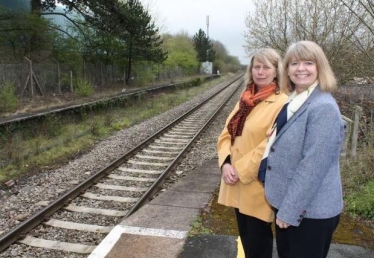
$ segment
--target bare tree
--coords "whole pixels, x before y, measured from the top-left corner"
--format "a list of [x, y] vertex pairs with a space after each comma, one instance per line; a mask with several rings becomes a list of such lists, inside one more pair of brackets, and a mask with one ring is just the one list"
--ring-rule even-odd
[[255, 9], [254, 12], [248, 14], [246, 18], [246, 24], [247, 30], [244, 35], [246, 40], [246, 50], [247, 54], [251, 54], [252, 50], [261, 47], [267, 46], [272, 47], [284, 53], [287, 47], [293, 42], [301, 40], [311, 40], [316, 42], [321, 45], [326, 53], [337, 76], [342, 83], [356, 74], [360, 66], [360, 56], [357, 46], [358, 39], [365, 39], [365, 47], [367, 48], [368, 40], [364, 31], [362, 24], [353, 12], [348, 9], [340, 0], [254, 0]]
[[374, 2], [371, 0], [340, 0], [341, 3], [349, 9], [372, 34], [374, 34]]
[[[352, 39], [352, 43], [357, 49], [360, 52], [361, 56], [368, 60], [369, 63], [374, 64], [374, 2], [371, 0], [340, 0], [343, 5], [356, 17], [362, 27], [354, 33], [354, 39]], [[371, 72], [371, 77], [374, 73], [374, 68], [372, 65], [370, 68]]]

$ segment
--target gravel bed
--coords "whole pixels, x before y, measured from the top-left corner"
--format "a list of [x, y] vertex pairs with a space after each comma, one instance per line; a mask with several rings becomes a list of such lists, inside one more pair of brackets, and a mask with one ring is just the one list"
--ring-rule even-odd
[[[128, 187], [136, 187], [143, 188], [148, 187], [154, 182], [138, 181], [130, 181], [124, 180], [108, 179], [104, 179], [106, 180], [101, 180], [100, 183], [110, 185], [116, 185]], [[156, 181], [156, 178], [155, 179]]]
[[[132, 191], [125, 191], [117, 190], [93, 188], [88, 191], [89, 192], [97, 195], [112, 196], [128, 197], [133, 198], [140, 198], [143, 194], [145, 191], [138, 192]], [[147, 186], [142, 186], [145, 187]]]
[[[136, 173], [134, 172], [124, 172], [120, 171], [115, 173], [116, 175], [121, 176], [125, 176], [141, 178], [146, 179], [152, 179], [156, 180], [161, 173], [162, 173], [162, 169], [159, 169], [157, 173], [153, 174]], [[132, 164], [127, 164], [123, 166], [120, 167], [127, 168], [138, 168], [140, 167], [129, 166]]]
[[[61, 220], [73, 221], [77, 223], [81, 223], [97, 225], [102, 226], [111, 226], [119, 223], [122, 219], [121, 217], [112, 217], [101, 215], [82, 213], [63, 211], [58, 211], [50, 218]], [[125, 211], [122, 206], [121, 210]], [[121, 209], [116, 209], [119, 210]]]
[[[61, 251], [51, 250], [45, 249], [47, 250], [43, 250], [43, 253], [41, 253], [39, 248], [36, 248], [30, 247], [26, 245], [20, 244], [22, 248], [9, 250], [6, 255], [8, 256], [1, 256], [2, 254], [1, 255], [0, 253], [0, 257], [25, 258], [85, 258], [88, 256], [85, 254], [68, 253]], [[27, 251], [28, 256], [23, 255], [25, 251], [25, 254]], [[32, 254], [34, 255], [29, 255]]]
[[[167, 124], [176, 119], [177, 117], [203, 99], [215, 89], [212, 89], [207, 92], [198, 96], [179, 106], [130, 128], [122, 130], [107, 139], [100, 142], [88, 153], [70, 162], [64, 166], [54, 170], [46, 170], [39, 174], [28, 178], [17, 181], [14, 187], [9, 191], [2, 190], [0, 200], [2, 204], [2, 211], [0, 215], [0, 231], [5, 232], [19, 223], [23, 219], [39, 210], [41, 207], [35, 204], [40, 201], [49, 201], [54, 200], [57, 196], [104, 167], [109, 163], [115, 160], [123, 153], [127, 152], [141, 141], [144, 140]], [[199, 166], [206, 161], [217, 158], [216, 148], [217, 138], [223, 127], [227, 116], [240, 96], [240, 90], [216, 118], [212, 125], [203, 134], [198, 142], [190, 151], [182, 163], [165, 183], [163, 187], [165, 190], [175, 182], [186, 176], [188, 172]], [[0, 253], [0, 257], [25, 257], [22, 250], [27, 250], [27, 257], [87, 257], [77, 254], [69, 254], [48, 250], [41, 250], [37, 248], [26, 248], [22, 245], [15, 245]], [[65, 212], [57, 212], [52, 218], [66, 218], [67, 215], [70, 216], [78, 217], [77, 222], [86, 223], [90, 223], [98, 225], [107, 225], [107, 218], [100, 220], [100, 216]], [[72, 202], [83, 206], [85, 202], [90, 202], [86, 199], [80, 198]], [[121, 207], [115, 207], [119, 210], [126, 210], [126, 203], [123, 203]], [[112, 223], [119, 223], [118, 218], [113, 218]], [[106, 208], [105, 202], [103, 203], [100, 208]], [[221, 87], [222, 83], [216, 87]], [[110, 209], [115, 209], [111, 205]]]
[[[133, 203], [129, 203], [123, 202], [125, 203], [107, 201], [99, 200], [93, 200], [86, 198], [79, 197], [74, 199], [71, 203], [72, 204], [78, 206], [88, 207], [92, 208], [105, 209], [125, 210], [127, 210], [133, 206]], [[139, 198], [139, 196], [129, 196], [129, 198]], [[91, 193], [93, 192], [88, 192]]]
[[77, 243], [76, 235], [80, 235], [79, 243], [86, 245], [99, 245], [102, 240], [106, 234], [97, 233], [91, 232], [87, 232], [58, 228], [43, 226], [39, 226], [31, 231], [30, 235], [34, 237], [42, 237], [43, 239], [55, 241], [61, 241], [71, 243]]

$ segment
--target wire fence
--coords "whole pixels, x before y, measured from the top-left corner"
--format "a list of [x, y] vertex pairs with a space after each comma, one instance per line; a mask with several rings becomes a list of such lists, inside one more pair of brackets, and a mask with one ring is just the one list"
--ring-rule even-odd
[[[40, 63], [33, 63], [27, 58], [24, 63], [14, 64], [0, 64], [0, 81], [12, 82], [15, 86], [17, 95], [21, 97], [29, 96], [34, 94], [59, 94], [73, 91], [75, 81], [79, 78], [88, 80], [95, 88], [104, 88], [116, 84], [126, 86], [125, 81], [126, 75], [124, 67], [113, 65], [108, 65], [101, 63], [84, 63], [79, 70], [75, 69], [68, 65], [55, 61]], [[148, 82], [171, 80], [175, 78], [191, 75], [191, 72], [187, 72], [179, 67], [172, 69], [167, 69], [161, 66], [157, 66], [144, 64], [135, 65], [130, 78], [130, 83], [138, 83], [140, 84], [146, 80]]]
[[[114, 84], [125, 86], [125, 68], [113, 65], [106, 65], [102, 63], [84, 63], [82, 67], [78, 71], [70, 66], [53, 60], [49, 62], [39, 63], [33, 63], [27, 58], [24, 63], [14, 64], [0, 64], [0, 80], [11, 82], [15, 85], [17, 94], [20, 98], [36, 94], [47, 95], [68, 93], [74, 91], [74, 84], [76, 79], [83, 78], [87, 80], [97, 89], [104, 89], [110, 87]], [[342, 113], [349, 123], [350, 131], [350, 140], [357, 138], [357, 142], [363, 139], [368, 135], [374, 135], [374, 84], [362, 84], [352, 83], [340, 87], [334, 94]], [[131, 78], [131, 83], [138, 83], [145, 79], [149, 82], [172, 80], [175, 78], [189, 75], [191, 74], [178, 67], [174, 69], [164, 69], [163, 65], [156, 66], [143, 64], [134, 66], [134, 72]], [[356, 135], [352, 135], [352, 129], [357, 127]], [[357, 120], [357, 125], [353, 123]]]

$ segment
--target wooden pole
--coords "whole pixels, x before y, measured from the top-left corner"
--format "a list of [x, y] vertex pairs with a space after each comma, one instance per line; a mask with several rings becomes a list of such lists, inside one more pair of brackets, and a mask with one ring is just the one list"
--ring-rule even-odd
[[55, 59], [53, 58], [57, 64], [57, 73], [58, 89], [58, 94], [61, 95], [61, 87], [60, 72], [60, 67], [59, 62]]
[[354, 108], [354, 122], [353, 126], [352, 143], [351, 156], [354, 157], [356, 156], [357, 150], [358, 131], [359, 127], [359, 121], [360, 115], [362, 111], [362, 108], [356, 105]]
[[[34, 92], [33, 87], [34, 89], [33, 82], [34, 81], [33, 76], [32, 64], [31, 60], [26, 57], [24, 57], [29, 63], [29, 71], [30, 87], [30, 92], [32, 99], [34, 96]], [[27, 86], [27, 85], [28, 84], [24, 85]], [[27, 81], [28, 83], [28, 80]]]
[[343, 115], [342, 115], [344, 126], [344, 141], [342, 145], [340, 155], [342, 156], [346, 156], [347, 154], [347, 152], [349, 140], [351, 137], [351, 129], [353, 121], [347, 117]]
[[74, 92], [73, 85], [73, 75], [71, 70], [70, 72], [70, 84], [71, 92], [73, 93]]

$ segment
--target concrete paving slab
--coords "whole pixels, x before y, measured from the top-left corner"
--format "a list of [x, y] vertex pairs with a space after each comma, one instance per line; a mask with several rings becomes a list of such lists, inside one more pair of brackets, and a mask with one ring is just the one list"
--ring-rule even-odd
[[171, 191], [173, 190], [169, 189], [167, 190], [168, 191], [163, 193], [153, 200], [152, 199], [151, 205], [157, 205], [170, 206], [179, 207], [192, 208], [201, 209], [205, 207], [209, 202], [212, 196], [212, 193], [189, 192]]
[[221, 173], [218, 166], [218, 159], [212, 159], [206, 161], [201, 165], [195, 169], [194, 169], [188, 174], [190, 175], [194, 173], [214, 174], [221, 176], [220, 175]]
[[233, 236], [208, 235], [196, 235], [198, 236], [188, 237], [186, 241], [182, 251], [178, 257], [181, 258], [224, 258], [237, 258], [237, 237]]
[[104, 258], [176, 258], [178, 253], [182, 250], [185, 239], [181, 239], [162, 237], [147, 236], [143, 236], [128, 234], [122, 234], [120, 238], [117, 242], [114, 247]]
[[[186, 241], [183, 249], [178, 258], [237, 258], [237, 236], [217, 235], [198, 235], [196, 236], [188, 237]], [[356, 246], [345, 245], [337, 244], [332, 244], [327, 258], [374, 258], [374, 250], [371, 250]], [[276, 251], [276, 246], [274, 241], [273, 258], [279, 258]]]
[[199, 214], [199, 209], [195, 209], [180, 207], [176, 207], [153, 205], [148, 204], [144, 206], [133, 215], [121, 222], [121, 225], [136, 226], [151, 228], [161, 228], [171, 230], [179, 230], [186, 231], [190, 230], [191, 225]]
[[327, 258], [374, 258], [374, 250], [366, 249], [362, 247], [349, 245], [336, 244], [332, 244], [328, 255]]
[[194, 192], [196, 192], [213, 193], [219, 185], [220, 181], [220, 176], [218, 175], [211, 174], [197, 173], [193, 173], [188, 176], [181, 181], [175, 184], [175, 185], [168, 189], [168, 191]]

